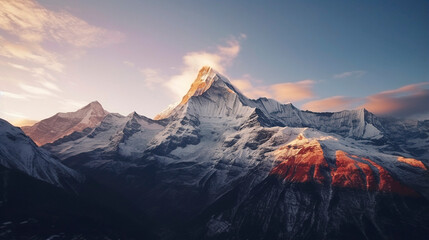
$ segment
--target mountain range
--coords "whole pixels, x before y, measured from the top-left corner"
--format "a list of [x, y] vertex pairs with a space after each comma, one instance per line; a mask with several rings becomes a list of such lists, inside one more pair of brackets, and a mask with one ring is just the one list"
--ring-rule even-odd
[[[224, 76], [210, 67], [203, 67], [187, 93], [180, 102], [151, 119], [133, 112], [126, 116], [108, 112], [96, 101], [73, 113], [60, 113], [21, 130], [13, 127], [4, 121], [0, 121], [0, 163], [5, 168], [19, 171], [32, 179], [36, 179], [89, 204], [102, 203], [107, 195], [118, 201], [104, 207], [114, 212], [124, 203], [128, 208], [121, 211], [124, 221], [110, 221], [113, 229], [108, 236], [138, 239], [142, 236], [157, 239], [400, 239], [408, 238], [426, 239], [429, 233], [429, 121], [406, 120], [377, 116], [364, 109], [320, 113], [300, 110], [291, 104], [283, 104], [268, 98], [249, 99]], [[126, 235], [122, 224], [129, 222], [128, 226], [146, 226], [143, 231]], [[86, 232], [79, 228], [67, 231], [59, 227], [53, 230], [66, 234], [100, 234]], [[92, 224], [103, 214], [94, 210]], [[91, 191], [98, 191], [100, 196], [88, 196]], [[97, 227], [102, 232], [107, 227], [101, 224]], [[7, 231], [14, 232], [13, 228], [5, 227]]]

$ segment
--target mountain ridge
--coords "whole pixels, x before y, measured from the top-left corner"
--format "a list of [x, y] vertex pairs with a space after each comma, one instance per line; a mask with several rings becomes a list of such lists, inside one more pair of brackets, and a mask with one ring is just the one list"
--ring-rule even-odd
[[[119, 192], [138, 206], [156, 222], [178, 236], [185, 233], [184, 239], [289, 239], [314, 237], [318, 239], [339, 239], [370, 236], [381, 238], [392, 238], [409, 235], [421, 240], [429, 230], [425, 224], [429, 217], [429, 158], [424, 147], [428, 140], [425, 123], [411, 122], [380, 118], [364, 109], [348, 110], [332, 113], [317, 113], [300, 110], [291, 104], [282, 104], [269, 98], [248, 99], [224, 77], [210, 68], [202, 68], [193, 85], [178, 105], [166, 112], [162, 119], [152, 120], [133, 112], [125, 116], [109, 113], [97, 126], [73, 133], [43, 147], [61, 160], [65, 165], [93, 177], [101, 184]], [[417, 213], [420, 217], [411, 224], [413, 217]], [[410, 223], [403, 226], [404, 218]]]

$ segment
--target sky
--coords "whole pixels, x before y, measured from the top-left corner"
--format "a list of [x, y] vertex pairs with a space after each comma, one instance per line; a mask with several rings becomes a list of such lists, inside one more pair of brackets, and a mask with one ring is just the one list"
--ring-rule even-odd
[[302, 110], [323, 111], [337, 111], [364, 107], [377, 114], [429, 120], [429, 1], [230, 1], [226, 0], [210, 1], [181, 1], [131, 0], [117, 1], [73, 0], [0, 0], [0, 117], [16, 124], [25, 120], [40, 120], [61, 112], [74, 111], [97, 99], [106, 110], [126, 115], [134, 111], [145, 116], [152, 117], [180, 99], [186, 92], [202, 66], [209, 65], [226, 76], [249, 98], [270, 97], [284, 103], [291, 102]]

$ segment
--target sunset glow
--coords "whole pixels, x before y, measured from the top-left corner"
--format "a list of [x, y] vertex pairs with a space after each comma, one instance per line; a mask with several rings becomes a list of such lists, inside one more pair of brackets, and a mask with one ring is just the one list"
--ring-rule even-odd
[[[152, 118], [168, 106], [182, 99], [202, 66], [210, 66], [231, 79], [232, 83], [247, 96], [255, 99], [261, 97], [273, 98], [282, 103], [292, 103], [303, 110], [320, 111], [337, 111], [364, 107], [376, 114], [427, 119], [429, 112], [429, 74], [427, 66], [429, 61], [429, 36], [427, 2], [401, 3], [388, 5], [374, 2], [338, 4], [329, 7], [317, 1], [312, 4], [274, 2], [266, 5], [263, 12], [256, 5], [225, 1], [198, 3], [192, 1], [161, 3], [157, 1], [132, 1], [126, 2], [106, 1], [101, 5], [85, 1], [13, 0], [0, 0], [0, 117], [20, 125], [26, 125], [61, 112], [74, 111], [97, 99], [108, 111], [125, 115], [133, 111]], [[385, 8], [386, 17], [373, 13], [380, 8]]]

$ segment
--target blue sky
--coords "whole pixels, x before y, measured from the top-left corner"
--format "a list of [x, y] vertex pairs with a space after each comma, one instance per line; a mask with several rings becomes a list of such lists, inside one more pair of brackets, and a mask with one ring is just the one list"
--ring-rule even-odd
[[[171, 103], [177, 101], [196, 75], [195, 69], [202, 64], [211, 63], [243, 88], [243, 92], [252, 98], [261, 95], [275, 98], [283, 102], [292, 102], [299, 107], [317, 111], [333, 111], [364, 106], [380, 114], [426, 118], [429, 109], [418, 102], [429, 101], [429, 1], [421, 1], [101, 1], [23, 1], [23, 5], [30, 5], [28, 11], [40, 8], [52, 13], [82, 20], [90, 30], [77, 32], [69, 36], [49, 35], [48, 27], [43, 28], [44, 39], [37, 42], [43, 49], [52, 54], [63, 66], [61, 70], [52, 73], [52, 82], [60, 91], [56, 94], [30, 102], [48, 106], [42, 111], [33, 111], [22, 98], [9, 99], [0, 97], [0, 117], [12, 119], [12, 115], [38, 120], [60, 111], [71, 111], [86, 102], [97, 99], [110, 111], [126, 114], [134, 110], [141, 114], [151, 117]], [[0, 70], [21, 84], [18, 88], [9, 80], [8, 84], [3, 84], [1, 91], [19, 95], [23, 91], [27, 93], [26, 99], [31, 99], [32, 88], [22, 87], [33, 83], [21, 83], [29, 80], [21, 70], [9, 65], [32, 66], [39, 63], [26, 59], [17, 59], [3, 54], [0, 59], [3, 63]], [[22, 41], [23, 31], [17, 33], [0, 26], [0, 36], [11, 43], [28, 44], [32, 41]], [[94, 36], [95, 41], [78, 44], [65, 37], [76, 39], [87, 39]], [[52, 104], [54, 97], [68, 99], [62, 103]], [[294, 96], [293, 92], [302, 92], [301, 96]], [[274, 89], [286, 89], [275, 93]]]

